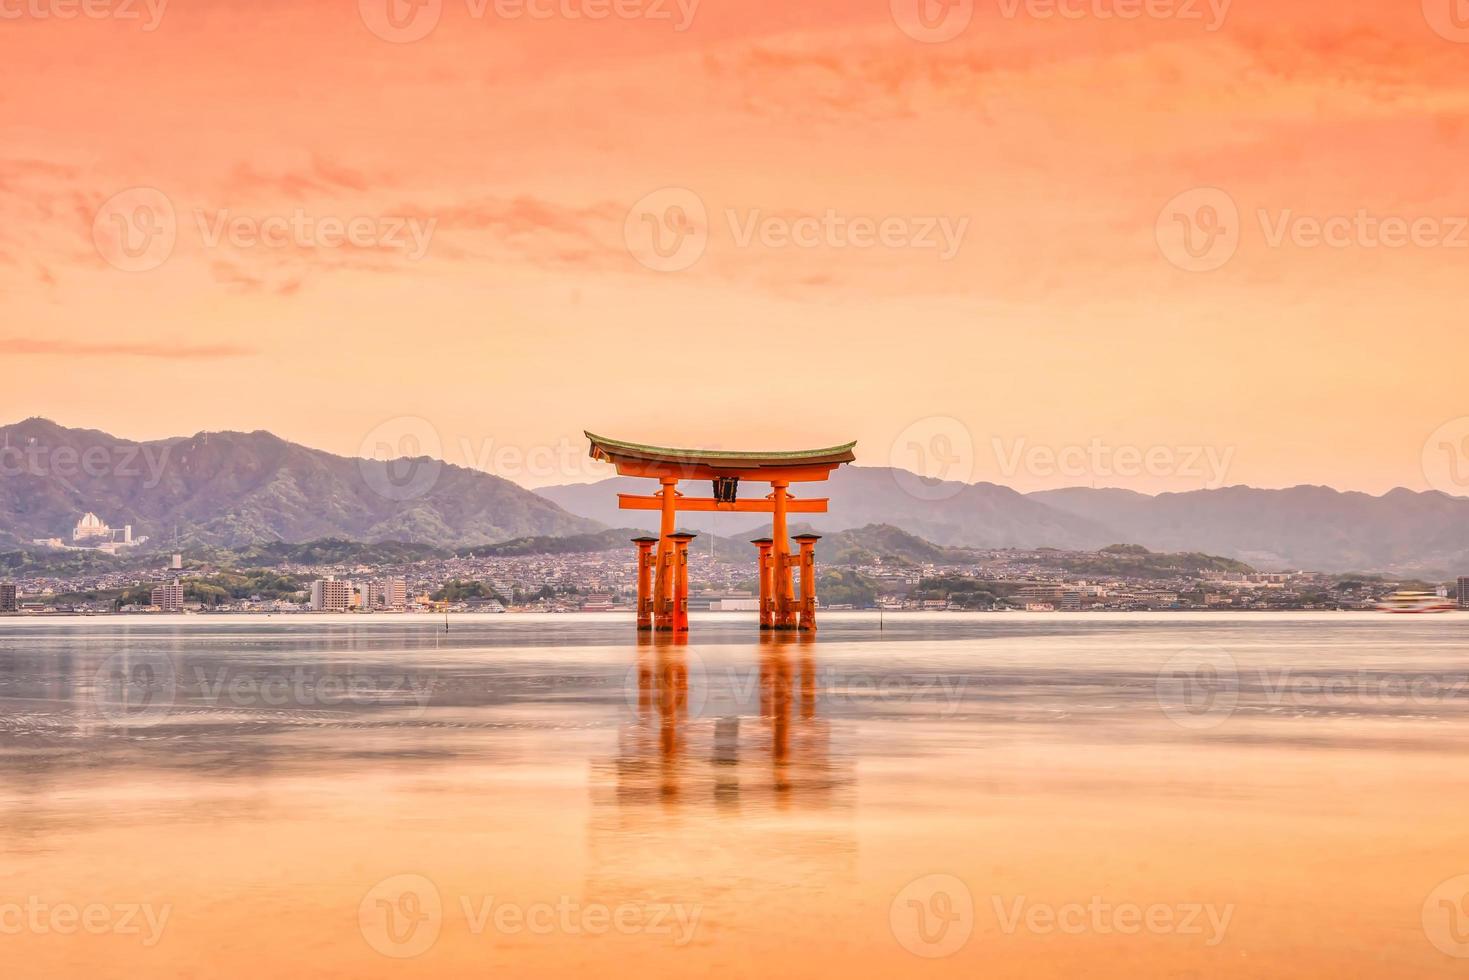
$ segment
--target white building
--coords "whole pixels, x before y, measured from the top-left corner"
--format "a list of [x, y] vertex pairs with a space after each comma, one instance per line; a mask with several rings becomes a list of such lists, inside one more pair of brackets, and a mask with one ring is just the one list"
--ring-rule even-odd
[[310, 607], [313, 611], [346, 612], [351, 609], [354, 592], [351, 581], [338, 580], [333, 577], [312, 582]]
[[184, 589], [179, 578], [152, 588], [151, 596], [151, 604], [164, 612], [182, 612], [184, 608]]

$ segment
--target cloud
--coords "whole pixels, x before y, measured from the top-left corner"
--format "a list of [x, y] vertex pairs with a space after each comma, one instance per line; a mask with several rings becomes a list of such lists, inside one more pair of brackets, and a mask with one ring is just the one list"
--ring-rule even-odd
[[104, 357], [136, 357], [167, 360], [207, 360], [250, 356], [257, 353], [251, 349], [231, 344], [198, 345], [151, 343], [102, 343], [14, 338], [0, 338], [0, 349], [8, 355], [33, 356]]

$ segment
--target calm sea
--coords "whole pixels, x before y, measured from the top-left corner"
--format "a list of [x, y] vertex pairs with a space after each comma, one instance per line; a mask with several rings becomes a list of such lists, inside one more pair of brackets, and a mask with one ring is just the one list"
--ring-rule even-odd
[[1469, 967], [1469, 616], [1295, 615], [827, 615], [818, 639], [758, 637], [749, 616], [696, 616], [689, 642], [637, 641], [627, 616], [455, 617], [449, 624], [428, 617], [0, 619], [0, 959], [5, 977], [553, 977], [1240, 976], [1453, 976]]

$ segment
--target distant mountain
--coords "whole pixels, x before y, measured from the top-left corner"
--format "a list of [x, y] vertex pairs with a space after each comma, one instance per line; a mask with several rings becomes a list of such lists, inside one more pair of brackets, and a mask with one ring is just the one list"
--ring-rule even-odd
[[33, 538], [67, 537], [82, 513], [92, 511], [116, 529], [131, 523], [135, 534], [171, 542], [176, 528], [181, 543], [233, 547], [280, 541], [293, 543], [325, 538], [418, 543], [453, 548], [534, 535], [563, 535], [599, 530], [595, 522], [568, 513], [553, 503], [499, 477], [430, 459], [382, 461], [352, 459], [300, 446], [266, 432], [221, 432], [140, 443], [92, 430], [66, 428], [35, 417], [0, 429], [0, 546], [28, 546]]
[[[830, 497], [829, 514], [792, 517], [820, 533], [885, 523], [938, 544], [960, 547], [1052, 547], [1090, 550], [1122, 539], [1088, 519], [1049, 506], [1006, 487], [986, 483], [972, 484], [926, 481], [904, 471], [889, 468], [847, 466], [834, 471], [829, 482], [794, 486], [797, 495]], [[616, 477], [596, 483], [542, 488], [538, 493], [569, 511], [608, 524], [654, 530], [659, 525], [657, 512], [618, 511], [616, 493], [649, 493], [657, 487], [650, 480]], [[732, 535], [756, 525], [753, 515], [733, 513], [680, 514], [679, 524], [692, 530]], [[684, 482], [679, 489], [689, 495], [710, 496], [708, 482]], [[769, 488], [741, 487], [742, 495], [765, 494]]]
[[[926, 482], [904, 471], [880, 467], [846, 467], [835, 472], [828, 483], [808, 485], [811, 494], [831, 497], [830, 513], [795, 517], [822, 533], [872, 524], [887, 524], [941, 546], [966, 548], [1043, 547], [1088, 551], [1119, 542], [1136, 543], [1161, 552], [1205, 552], [1269, 569], [1300, 568], [1332, 572], [1376, 571], [1444, 577], [1469, 573], [1469, 499], [1398, 489], [1380, 497], [1313, 486], [1271, 491], [1240, 487], [1150, 496], [1125, 490], [1077, 488], [1023, 494], [997, 485]], [[569, 511], [607, 523], [657, 528], [656, 513], [617, 511], [617, 492], [650, 493], [650, 481], [615, 477], [595, 484], [544, 488], [538, 492]], [[680, 525], [733, 536], [758, 525], [739, 514], [681, 514]], [[708, 496], [707, 483], [685, 483], [682, 492]]]
[[1159, 551], [1199, 551], [1226, 556], [1267, 568], [1291, 567], [1329, 571], [1376, 571], [1430, 573], [1445, 577], [1469, 572], [1469, 498], [1398, 489], [1381, 496], [1314, 486], [1267, 490], [1237, 487], [1150, 496], [1123, 490], [1066, 489], [1033, 493], [1030, 498], [1077, 517], [1113, 528], [1118, 541], [1134, 542]]

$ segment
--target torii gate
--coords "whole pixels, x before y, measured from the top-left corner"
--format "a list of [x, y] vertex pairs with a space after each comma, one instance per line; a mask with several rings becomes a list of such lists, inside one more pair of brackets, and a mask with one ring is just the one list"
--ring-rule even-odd
[[[658, 479], [662, 489], [655, 495], [619, 494], [619, 507], [628, 510], [660, 510], [660, 536], [633, 539], [639, 550], [637, 629], [680, 632], [688, 631], [688, 545], [695, 535], [675, 532], [677, 511], [767, 513], [773, 515], [772, 538], [754, 541], [760, 551], [760, 628], [815, 630], [816, 620], [814, 535], [798, 535], [799, 559], [792, 558], [788, 528], [789, 513], [827, 513], [827, 498], [793, 498], [788, 490], [792, 483], [825, 481], [836, 467], [853, 461], [855, 442], [824, 449], [789, 452], [761, 452], [673, 449], [610, 440], [586, 431], [592, 458], [614, 464], [619, 475]], [[711, 480], [713, 497], [685, 497], [676, 490], [679, 480]], [[740, 481], [769, 483], [772, 493], [760, 499], [737, 499]], [[798, 560], [801, 567], [802, 601], [797, 611], [792, 570]]]

